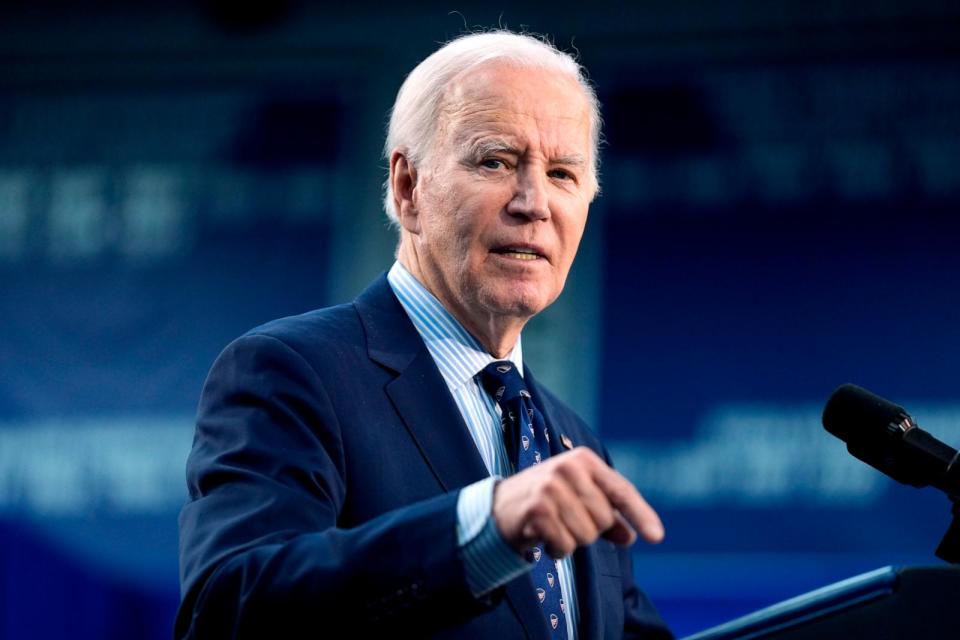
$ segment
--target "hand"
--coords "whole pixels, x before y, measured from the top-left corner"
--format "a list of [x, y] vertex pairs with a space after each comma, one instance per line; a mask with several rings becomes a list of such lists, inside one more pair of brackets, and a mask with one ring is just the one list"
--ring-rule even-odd
[[591, 544], [601, 535], [615, 544], [626, 546], [635, 542], [638, 530], [647, 542], [658, 543], [664, 538], [664, 528], [658, 516], [629, 481], [609, 466], [588, 447], [577, 447], [524, 470], [498, 483], [493, 497], [493, 516], [502, 536], [520, 554], [543, 541], [548, 554], [555, 558], [561, 558], [571, 553], [579, 546]]

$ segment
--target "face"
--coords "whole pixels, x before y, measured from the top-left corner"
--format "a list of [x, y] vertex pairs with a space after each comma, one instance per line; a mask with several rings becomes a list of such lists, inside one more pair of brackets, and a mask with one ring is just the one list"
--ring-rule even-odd
[[541, 70], [516, 68], [498, 63], [469, 73], [449, 89], [433, 148], [419, 166], [408, 203], [401, 203], [401, 222], [405, 230], [401, 244], [401, 255], [412, 256], [415, 274], [469, 329], [486, 334], [489, 325], [510, 317], [524, 321], [550, 305], [561, 292], [584, 230], [589, 204], [595, 191], [591, 170], [592, 150], [588, 102], [576, 80]]

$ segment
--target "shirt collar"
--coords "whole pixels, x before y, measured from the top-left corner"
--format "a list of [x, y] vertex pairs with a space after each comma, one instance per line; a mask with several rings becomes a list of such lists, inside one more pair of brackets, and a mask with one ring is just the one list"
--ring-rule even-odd
[[[387, 276], [390, 286], [430, 352], [449, 388], [454, 390], [470, 382], [489, 363], [498, 360], [486, 351], [475, 337], [470, 334], [459, 322], [399, 261], [395, 261]], [[512, 361], [522, 376], [523, 368], [521, 339], [519, 335], [516, 344], [506, 359]]]

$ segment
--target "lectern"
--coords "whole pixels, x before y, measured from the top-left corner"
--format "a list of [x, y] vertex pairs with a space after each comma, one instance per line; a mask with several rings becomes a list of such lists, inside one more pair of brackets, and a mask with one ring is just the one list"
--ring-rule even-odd
[[919, 566], [902, 568], [887, 567], [854, 577], [797, 597], [688, 637], [684, 640], [740, 640], [766, 638], [780, 640], [827, 640], [836, 639], [893, 640], [960, 639], [960, 567], [946, 566]]

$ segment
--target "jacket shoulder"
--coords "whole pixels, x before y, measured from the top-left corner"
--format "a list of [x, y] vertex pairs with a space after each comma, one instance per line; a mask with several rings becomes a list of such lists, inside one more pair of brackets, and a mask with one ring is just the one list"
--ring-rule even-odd
[[331, 344], [363, 344], [363, 330], [357, 313], [353, 304], [342, 304], [335, 306], [318, 309], [301, 314], [279, 318], [255, 327], [244, 334], [239, 339], [256, 336], [264, 336], [276, 339], [299, 352], [309, 352]]

